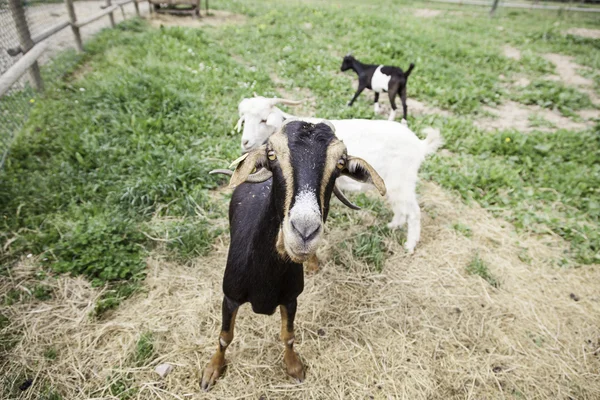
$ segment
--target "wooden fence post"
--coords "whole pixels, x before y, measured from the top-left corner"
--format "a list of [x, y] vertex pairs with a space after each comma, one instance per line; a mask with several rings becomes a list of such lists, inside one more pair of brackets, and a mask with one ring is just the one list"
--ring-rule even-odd
[[133, 2], [135, 9], [136, 14], [139, 18], [140, 17], [140, 13], [138, 1], [136, 0], [133, 1]]
[[490, 13], [490, 16], [493, 16], [497, 8], [499, 0], [494, 0]]
[[[110, 14], [109, 12], [109, 17], [112, 29], [113, 28], [115, 28], [115, 23], [114, 14], [112, 11]], [[106, 0], [106, 4], [109, 8], [112, 4], [111, 3], [111, 0]]]
[[79, 27], [75, 25], [77, 21], [73, 3], [73, 0], [65, 0], [65, 2], [70, 20], [71, 26], [75, 39], [76, 45], [78, 52], [83, 52], [82, 40]]
[[[27, 22], [23, 5], [20, 0], [9, 0], [9, 5], [14, 22], [16, 27], [20, 45], [23, 54], [26, 54], [34, 45]], [[43, 83], [39, 66], [36, 60], [36, 62], [32, 64], [29, 70], [29, 73], [33, 87], [38, 91], [43, 91]]]

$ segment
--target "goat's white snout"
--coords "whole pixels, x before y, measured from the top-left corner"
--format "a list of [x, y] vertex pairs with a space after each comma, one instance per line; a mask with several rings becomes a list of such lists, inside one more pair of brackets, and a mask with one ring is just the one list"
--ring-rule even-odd
[[317, 202], [316, 193], [313, 191], [306, 190], [299, 193], [296, 197], [294, 204], [290, 210], [289, 215], [288, 222], [284, 228], [285, 244], [286, 249], [292, 258], [304, 260], [316, 251], [322, 232], [322, 216]]

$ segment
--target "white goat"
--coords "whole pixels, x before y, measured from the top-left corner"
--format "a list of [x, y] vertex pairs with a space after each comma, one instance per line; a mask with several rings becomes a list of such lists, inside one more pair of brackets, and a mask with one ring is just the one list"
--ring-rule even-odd
[[[387, 196], [395, 215], [387, 227], [394, 229], [400, 227], [408, 221], [408, 231], [405, 247], [408, 252], [412, 253], [420, 238], [420, 209], [415, 192], [419, 167], [426, 156], [435, 152], [443, 143], [439, 130], [427, 127], [423, 132], [427, 134], [426, 139], [421, 140], [404, 124], [391, 121], [377, 120], [352, 119], [348, 120], [329, 120], [335, 127], [336, 135], [347, 146], [348, 152], [364, 159], [371, 164], [383, 179], [387, 188]], [[242, 142], [242, 151], [247, 152], [261, 146], [269, 137], [280, 129], [285, 119], [292, 118], [307, 118], [290, 115], [277, 108], [276, 104], [299, 105], [300, 101], [257, 96], [253, 98], [244, 99], [239, 105], [239, 120], [236, 126], [238, 133], [243, 127]], [[347, 178], [338, 179], [338, 188], [353, 191], [361, 191], [372, 189], [371, 185], [358, 183]]]

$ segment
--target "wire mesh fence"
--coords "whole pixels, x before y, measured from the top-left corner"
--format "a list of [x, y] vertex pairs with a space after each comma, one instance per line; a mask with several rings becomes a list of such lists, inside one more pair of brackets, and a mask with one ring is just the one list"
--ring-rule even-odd
[[[79, 58], [74, 34], [71, 28], [69, 12], [64, 0], [0, 0], [0, 78], [15, 65], [34, 44], [44, 41], [47, 45], [47, 49], [37, 61], [40, 69], [39, 82], [49, 83], [64, 76], [66, 72], [70, 71]], [[5, 93], [0, 93], [0, 170], [3, 165], [9, 148], [15, 134], [23, 125], [35, 104], [36, 82], [30, 70], [13, 83]], [[71, 2], [77, 21], [83, 21], [101, 13], [111, 1], [105, 0], [80, 0]], [[104, 28], [112, 27], [108, 14], [81, 28], [81, 35], [84, 42]], [[111, 13], [116, 23], [136, 15], [135, 7], [130, 3]], [[145, 7], [141, 11], [146, 14], [149, 8]], [[119, 4], [116, 0], [111, 4]]]

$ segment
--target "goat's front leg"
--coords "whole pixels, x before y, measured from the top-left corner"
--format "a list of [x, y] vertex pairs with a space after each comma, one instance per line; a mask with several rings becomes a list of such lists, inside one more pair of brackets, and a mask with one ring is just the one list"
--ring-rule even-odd
[[379, 98], [379, 92], [375, 92], [374, 99], [374, 113], [376, 113], [376, 115], [379, 111], [379, 102], [378, 104]]
[[234, 337], [234, 328], [236, 315], [240, 304], [227, 298], [227, 296], [224, 296], [222, 306], [222, 329], [219, 338], [217, 350], [205, 368], [202, 379], [201, 386], [203, 390], [208, 391], [215, 383], [223, 371], [225, 364], [225, 352], [228, 346], [232, 341]]
[[366, 85], [361, 82], [359, 82], [359, 85], [357, 90], [355, 94], [349, 103], [347, 104], [349, 107], [353, 105], [354, 102], [357, 98], [362, 92], [366, 87]]
[[286, 366], [287, 373], [299, 382], [304, 381], [304, 373], [303, 366], [297, 354], [294, 352], [293, 347], [295, 339], [294, 330], [294, 322], [297, 306], [297, 299], [285, 305], [280, 305], [280, 309], [282, 321], [281, 330], [281, 338], [285, 345], [284, 362]]

